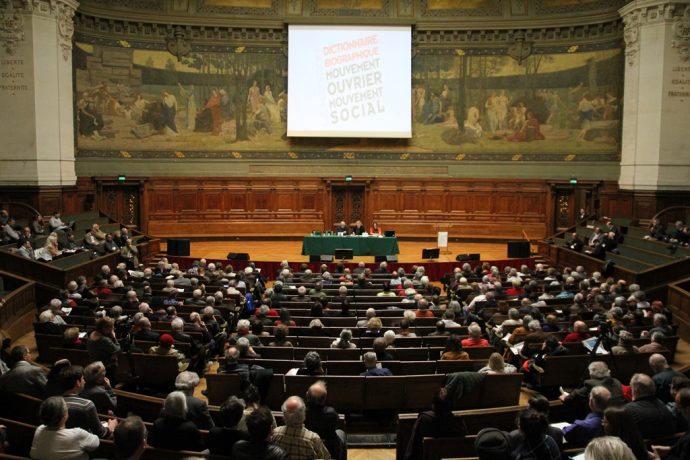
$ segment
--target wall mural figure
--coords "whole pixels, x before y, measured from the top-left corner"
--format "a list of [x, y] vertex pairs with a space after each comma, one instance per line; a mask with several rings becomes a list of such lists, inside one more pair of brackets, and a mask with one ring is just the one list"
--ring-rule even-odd
[[411, 89], [413, 136], [410, 140], [310, 139], [290, 139], [286, 137], [287, 91], [287, 61], [280, 49], [235, 47], [226, 51], [192, 52], [178, 61], [165, 51], [108, 46], [78, 42], [74, 49], [76, 92], [75, 108], [78, 136], [77, 144], [79, 151], [206, 152], [315, 152], [364, 151], [429, 154], [505, 154], [526, 153], [553, 154], [613, 154], [619, 151], [623, 61], [620, 44], [563, 47], [544, 53], [537, 50], [520, 64], [505, 54], [484, 50], [419, 50], [413, 61]]

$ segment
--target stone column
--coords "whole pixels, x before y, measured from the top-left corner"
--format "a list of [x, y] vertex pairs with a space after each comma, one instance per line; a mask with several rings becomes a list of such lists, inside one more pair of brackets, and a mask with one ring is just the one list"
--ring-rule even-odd
[[0, 117], [0, 187], [19, 185], [46, 187], [74, 185], [76, 181], [74, 162], [74, 128], [72, 78], [72, 37], [74, 29], [72, 19], [78, 4], [75, 0], [0, 0]]

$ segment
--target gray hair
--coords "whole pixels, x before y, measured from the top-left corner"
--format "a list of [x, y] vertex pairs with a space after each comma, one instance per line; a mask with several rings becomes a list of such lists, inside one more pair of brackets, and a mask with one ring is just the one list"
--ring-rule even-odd
[[237, 323], [237, 331], [244, 330], [248, 331], [250, 328], [250, 323], [248, 319], [240, 319]]
[[183, 330], [184, 326], [184, 321], [180, 318], [175, 318], [171, 323], [171, 329], [174, 331], [179, 331]]
[[341, 341], [349, 342], [352, 338], [352, 331], [349, 329], [343, 329], [340, 334], [340, 337]]
[[584, 458], [586, 460], [606, 460], [610, 459], [621, 460], [635, 460], [636, 457], [626, 443], [619, 438], [614, 436], [603, 436], [592, 439], [586, 446]]
[[53, 396], [42, 402], [39, 409], [39, 416], [41, 423], [50, 428], [56, 428], [60, 427], [62, 421], [66, 414], [67, 414], [68, 408], [66, 403], [62, 396]]
[[611, 393], [606, 387], [602, 386], [594, 386], [590, 392], [590, 399], [593, 401], [599, 412], [603, 412], [607, 407], [611, 397]]
[[249, 340], [245, 337], [240, 337], [237, 341], [236, 345], [241, 354], [248, 351], [250, 346], [250, 344]]
[[637, 373], [633, 375], [630, 381], [630, 386], [632, 387], [633, 399], [634, 401], [643, 398], [655, 395], [656, 391], [656, 387], [654, 382], [650, 376], [641, 373]]
[[54, 315], [52, 311], [50, 310], [45, 310], [39, 314], [39, 322], [42, 323], [47, 323], [53, 320], [54, 319]]
[[175, 389], [185, 392], [189, 392], [193, 391], [195, 387], [200, 383], [200, 379], [197, 373], [189, 371], [184, 371], [177, 376], [175, 380]]
[[539, 320], [530, 320], [528, 324], [528, 329], [531, 331], [539, 331], [542, 329]]
[[387, 330], [384, 334], [383, 338], [384, 337], [386, 345], [391, 345], [395, 340], [395, 332], [392, 330]]
[[470, 337], [476, 339], [481, 337], [481, 328], [478, 324], [473, 322], [468, 327], [468, 333]]
[[659, 353], [655, 353], [649, 357], [649, 364], [652, 369], [655, 373], [659, 372], [668, 367], [668, 363], [665, 357]]
[[366, 368], [372, 368], [376, 366], [377, 358], [375, 353], [371, 351], [370, 352], [366, 352], [363, 356], [363, 360]]
[[610, 370], [607, 364], [601, 361], [595, 361], [590, 363], [588, 367], [589, 374], [591, 378], [603, 379], [610, 376]]
[[188, 407], [187, 409], [186, 395], [181, 391], [173, 391], [165, 398], [163, 405], [163, 415], [169, 417], [174, 417], [182, 419], [186, 419]]
[[96, 361], [84, 367], [84, 376], [86, 383], [91, 384], [102, 384], [103, 380], [106, 375], [106, 369], [102, 361]]
[[[304, 422], [306, 414], [306, 407], [302, 398], [298, 396], [291, 396], [285, 400], [281, 407], [283, 414], [286, 427], [300, 427]], [[293, 406], [295, 407], [288, 407]]]

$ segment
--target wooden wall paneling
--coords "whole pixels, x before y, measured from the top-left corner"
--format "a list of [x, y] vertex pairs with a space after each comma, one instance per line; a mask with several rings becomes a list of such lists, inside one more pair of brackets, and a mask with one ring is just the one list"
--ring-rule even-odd
[[373, 178], [349, 185], [341, 180], [313, 178], [245, 178], [241, 180], [222, 178], [155, 178], [149, 178], [145, 191], [146, 212], [148, 217], [149, 233], [155, 236], [193, 236], [278, 235], [300, 236], [314, 229], [331, 229], [333, 215], [332, 188], [363, 187], [365, 199], [363, 206], [366, 227], [375, 219], [386, 229], [395, 229], [400, 236], [434, 236], [433, 223], [446, 221], [454, 225], [451, 236], [510, 239], [521, 237], [523, 229], [533, 240], [547, 236], [548, 221], [551, 216], [550, 187], [546, 181], [450, 179], [419, 179]]

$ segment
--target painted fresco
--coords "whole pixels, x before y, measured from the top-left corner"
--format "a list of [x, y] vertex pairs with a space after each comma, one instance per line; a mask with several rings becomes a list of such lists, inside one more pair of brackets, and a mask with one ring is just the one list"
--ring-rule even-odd
[[347, 0], [317, 0], [318, 9], [333, 9], [337, 10], [342, 9], [362, 9], [366, 10], [370, 9], [377, 10], [384, 9], [383, 0], [361, 0], [357, 1]]
[[272, 0], [204, 0], [203, 3], [204, 6], [211, 6], [232, 7], [239, 8], [243, 7], [254, 8], [271, 8], [272, 4]]
[[462, 9], [481, 9], [493, 7], [495, 4], [495, 0], [427, 0], [427, 8], [430, 10], [439, 10]]
[[411, 89], [413, 104], [413, 137], [409, 139], [380, 140], [342, 139], [290, 139], [286, 137], [287, 89], [287, 60], [281, 49], [231, 48], [222, 52], [194, 52], [180, 61], [165, 51], [76, 43], [75, 57], [77, 144], [81, 155], [105, 153], [167, 152], [181, 157], [188, 153], [269, 155], [350, 151], [426, 155], [430, 159], [461, 156], [492, 159], [506, 155], [560, 155], [560, 160], [578, 154], [615, 156], [619, 150], [623, 68], [620, 48], [582, 49], [575, 46], [547, 54], [520, 55], [521, 63], [507, 54], [491, 55], [475, 50], [420, 50], [413, 60]]
[[542, 0], [543, 6], [550, 7], [561, 6], [580, 5], [600, 2], [600, 0]]

